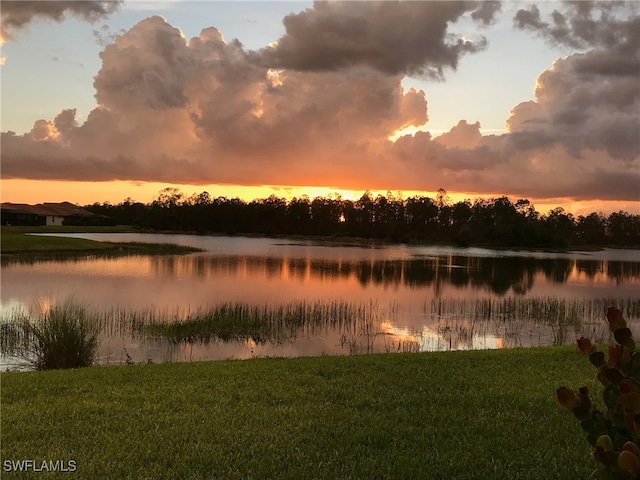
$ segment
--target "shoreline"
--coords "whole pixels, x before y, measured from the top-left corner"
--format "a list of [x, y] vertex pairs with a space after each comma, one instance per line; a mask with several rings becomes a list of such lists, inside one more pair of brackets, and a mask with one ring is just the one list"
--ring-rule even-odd
[[[227, 237], [266, 238], [283, 240], [311, 242], [318, 245], [332, 245], [336, 246], [357, 247], [397, 245], [423, 246], [427, 247], [438, 246], [464, 249], [473, 248], [479, 248], [502, 251], [556, 253], [583, 252], [595, 252], [607, 249], [624, 250], [640, 249], [640, 246], [622, 246], [606, 245], [602, 246], [588, 245], [573, 245], [565, 248], [549, 247], [531, 247], [496, 245], [479, 243], [470, 243], [466, 245], [458, 245], [453, 243], [426, 242], [417, 240], [401, 241], [394, 241], [386, 239], [345, 236], [329, 236], [286, 234], [227, 233], [202, 233], [186, 231], [145, 229], [129, 226], [101, 227], [52, 226], [22, 227], [4, 227], [0, 229], [1, 236], [33, 233], [37, 234], [56, 233], [127, 233], [152, 234], [190, 235], [208, 237]], [[2, 254], [9, 253], [22, 253], [29, 250], [13, 248], [7, 251], [3, 245], [1, 249]], [[89, 252], [105, 247], [87, 248]], [[63, 253], [69, 249], [61, 248], [57, 253]], [[96, 244], [107, 243], [96, 241]], [[111, 244], [113, 245], [127, 245], [126, 244]]]
[[[73, 231], [65, 229], [61, 231], [60, 227], [55, 227], [51, 230], [39, 231], [26, 231], [26, 227], [3, 227], [0, 231], [0, 260], [4, 263], [13, 260], [28, 260], [78, 258], [95, 255], [110, 256], [187, 254], [202, 251], [201, 249], [173, 244], [163, 244], [132, 242], [105, 242], [69, 237], [49, 236], [45, 233], [91, 233], [78, 228]], [[95, 233], [124, 233], [125, 229], [118, 232], [114, 230], [99, 230], [94, 228]], [[38, 233], [44, 235], [29, 235], [32, 233]]]

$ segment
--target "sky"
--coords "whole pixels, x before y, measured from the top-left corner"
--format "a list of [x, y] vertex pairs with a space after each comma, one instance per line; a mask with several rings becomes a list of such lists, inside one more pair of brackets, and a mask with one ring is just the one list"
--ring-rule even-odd
[[504, 196], [530, 199], [541, 213], [559, 205], [577, 215], [595, 211], [640, 213], [640, 2], [354, 1], [305, 2], [263, 1], [2, 1], [0, 193], [3, 202], [28, 203], [67, 201], [83, 205], [98, 202], [118, 203], [126, 198], [148, 203], [165, 187], [178, 187], [186, 196], [206, 191], [212, 196], [255, 198], [337, 194], [356, 199], [365, 192], [433, 195], [441, 187], [455, 200]]

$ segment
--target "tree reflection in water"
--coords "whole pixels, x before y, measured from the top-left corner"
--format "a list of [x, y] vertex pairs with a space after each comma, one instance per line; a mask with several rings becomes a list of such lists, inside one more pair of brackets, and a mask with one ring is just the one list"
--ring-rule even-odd
[[[624, 309], [634, 329], [639, 316], [640, 262], [582, 258], [539, 257], [535, 255], [485, 256], [446, 254], [402, 255], [384, 253], [386, 249], [349, 251], [336, 249], [328, 251], [276, 255], [220, 254], [207, 253], [179, 256], [108, 258], [99, 257], [59, 260], [20, 260], [3, 257], [3, 309], [11, 301], [27, 302], [53, 284], [58, 295], [70, 294], [105, 311], [102, 350], [103, 361], [125, 362], [128, 354], [135, 361], [188, 361], [261, 356], [288, 356], [510, 347], [569, 343], [582, 334], [607, 343], [608, 331], [602, 328], [602, 314], [610, 304]], [[246, 331], [232, 330], [226, 334], [215, 330], [174, 340], [143, 330], [133, 331], [126, 313], [152, 304], [156, 310], [156, 323], [169, 319], [186, 320], [189, 310], [215, 308], [221, 301], [274, 309], [301, 302], [334, 302], [338, 300], [354, 306], [374, 304], [369, 318], [337, 323], [319, 318], [279, 323], [261, 319]], [[113, 304], [125, 315], [107, 314]]]
[[595, 279], [599, 273], [609, 280], [620, 281], [640, 281], [640, 263], [615, 261], [579, 260], [555, 258], [499, 257], [477, 257], [451, 256], [402, 260], [343, 260], [247, 256], [175, 256], [171, 257], [156, 257], [152, 259], [153, 267], [157, 274], [172, 276], [180, 275], [184, 272], [203, 277], [224, 274], [234, 276], [250, 274], [265, 276], [272, 279], [291, 278], [303, 280], [310, 276], [318, 280], [356, 279], [361, 286], [398, 286], [420, 288], [442, 284], [461, 288], [468, 287], [485, 290], [498, 295], [506, 294], [511, 290], [516, 294], [526, 294], [534, 286], [536, 276], [542, 275], [548, 282], [561, 284], [566, 283], [571, 276], [585, 275], [588, 279]]

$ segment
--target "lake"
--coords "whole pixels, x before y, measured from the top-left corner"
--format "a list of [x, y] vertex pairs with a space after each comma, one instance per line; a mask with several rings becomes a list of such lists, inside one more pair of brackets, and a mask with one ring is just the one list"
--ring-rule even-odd
[[[71, 298], [105, 313], [100, 350], [100, 363], [188, 361], [277, 356], [338, 355], [393, 351], [427, 351], [457, 349], [502, 348], [570, 343], [583, 334], [599, 341], [609, 341], [604, 314], [607, 306], [614, 305], [624, 310], [637, 337], [640, 312], [640, 251], [607, 249], [595, 252], [553, 253], [410, 245], [380, 245], [360, 246], [279, 239], [214, 236], [139, 234], [65, 234], [100, 241], [166, 243], [194, 246], [205, 251], [198, 254], [162, 256], [95, 257], [69, 260], [15, 261], [3, 256], [1, 302], [3, 317], [12, 310]], [[270, 310], [304, 304], [311, 309], [346, 308], [361, 311], [352, 321], [334, 323], [316, 312], [287, 329], [286, 335], [271, 328], [267, 337], [209, 338], [179, 342], [131, 328], [122, 321], [122, 312], [145, 312], [149, 317], [182, 321], [195, 312], [212, 309], [223, 304], [241, 304]], [[11, 362], [4, 358], [4, 369]]]

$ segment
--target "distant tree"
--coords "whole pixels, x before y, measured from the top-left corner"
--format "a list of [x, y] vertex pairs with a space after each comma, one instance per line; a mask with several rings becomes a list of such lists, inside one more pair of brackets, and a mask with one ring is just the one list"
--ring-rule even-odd
[[315, 197], [311, 203], [311, 213], [312, 233], [320, 235], [329, 235], [337, 233], [342, 213], [342, 203], [340, 198], [320, 197]]
[[472, 240], [470, 223], [472, 216], [471, 202], [468, 199], [454, 204], [451, 208], [451, 218], [452, 224], [451, 239], [457, 244], [463, 246], [469, 245]]
[[184, 198], [184, 194], [178, 188], [172, 187], [167, 187], [160, 191], [156, 200], [154, 203], [163, 208], [174, 208], [181, 204], [181, 203]]
[[209, 205], [213, 202], [212, 201], [210, 194], [206, 191], [205, 191], [201, 193], [196, 195], [196, 194], [192, 195], [187, 201], [188, 204], [193, 205]]
[[508, 197], [504, 196], [493, 200], [493, 218], [497, 245], [506, 246], [521, 246], [525, 242], [523, 230], [526, 220], [518, 211], [516, 207]]
[[374, 203], [370, 191], [367, 190], [354, 204], [355, 214], [355, 229], [354, 234], [358, 236], [371, 237], [373, 232], [373, 227], [375, 220]]
[[357, 227], [357, 214], [355, 204], [355, 202], [348, 200], [342, 200], [342, 211], [341, 216], [339, 220], [341, 224], [341, 232], [346, 233], [350, 235], [355, 235]]
[[450, 199], [447, 194], [446, 190], [442, 188], [439, 188], [437, 192], [436, 199], [436, 204], [438, 207], [440, 209], [446, 206], [450, 206]]
[[253, 201], [248, 204], [249, 214], [254, 230], [258, 233], [281, 233], [286, 225], [287, 209], [286, 200], [272, 195], [267, 198]]
[[213, 202], [219, 227], [217, 231], [231, 234], [244, 233], [255, 233], [249, 211], [249, 205], [241, 199], [237, 198], [228, 199], [225, 197], [218, 197]]
[[536, 210], [534, 206], [529, 200], [525, 199], [518, 199], [515, 204], [516, 211], [522, 216], [529, 221], [537, 221], [539, 217], [539, 213]]
[[116, 224], [129, 225], [137, 225], [144, 221], [145, 216], [147, 212], [148, 207], [140, 202], [135, 202], [129, 196], [122, 202], [114, 207]]
[[600, 245], [635, 246], [640, 245], [640, 215], [631, 215], [622, 211], [613, 213], [607, 218], [599, 212], [576, 218], [559, 206], [542, 217], [528, 199], [518, 199], [514, 205], [507, 196], [488, 199], [465, 200], [452, 205], [444, 189], [440, 189], [435, 198], [416, 196], [406, 199], [387, 191], [386, 196], [378, 195], [374, 199], [368, 190], [356, 201], [344, 200], [338, 195], [310, 199], [304, 196], [287, 201], [274, 195], [247, 203], [239, 198], [213, 197], [206, 191], [186, 198], [178, 188], [169, 187], [160, 191], [156, 199], [147, 205], [128, 198], [116, 205], [106, 202], [84, 206], [92, 213], [111, 217], [119, 224], [128, 224], [152, 229], [231, 234], [247, 233], [280, 234], [349, 235], [367, 238], [381, 238], [393, 241], [435, 241], [460, 244], [542, 247], [569, 247], [578, 243], [582, 245]]
[[199, 194], [194, 194], [187, 199], [181, 202], [179, 215], [181, 224], [186, 229], [200, 233], [215, 232], [215, 226], [212, 221], [211, 209], [212, 199], [208, 192], [205, 191]]
[[609, 242], [614, 245], [623, 246], [640, 245], [640, 215], [631, 215], [625, 212], [619, 211], [611, 214], [608, 219], [608, 223], [607, 234]]
[[309, 199], [305, 194], [300, 198], [294, 197], [289, 203], [287, 207], [287, 218], [288, 232], [299, 234], [309, 234], [311, 229], [311, 205]]
[[491, 243], [494, 236], [493, 230], [494, 226], [493, 213], [493, 205], [491, 201], [487, 199], [475, 199], [471, 208], [471, 218], [469, 223], [470, 231], [470, 236], [474, 243], [484, 244], [485, 243]]
[[394, 194], [390, 191], [388, 191], [385, 200], [385, 213], [386, 221], [384, 229], [382, 233], [383, 238], [387, 238], [393, 241], [408, 241], [407, 230], [405, 221], [406, 209], [406, 205], [400, 194]]
[[607, 226], [607, 218], [600, 213], [595, 213], [595, 212], [585, 216], [579, 216], [577, 221], [576, 232], [577, 241], [582, 244], [601, 245], [606, 244], [607, 238], [606, 234]]
[[414, 237], [424, 239], [428, 237], [432, 238], [437, 228], [438, 214], [438, 206], [431, 198], [414, 196], [407, 200], [405, 210], [410, 235]]
[[561, 207], [556, 208], [551, 210], [543, 219], [545, 235], [545, 239], [548, 239], [552, 245], [564, 248], [574, 243], [576, 227], [575, 220], [572, 214], [568, 213]]
[[463, 200], [453, 205], [451, 211], [451, 217], [454, 227], [458, 228], [458, 229], [468, 224], [472, 216], [471, 203], [468, 199]]

